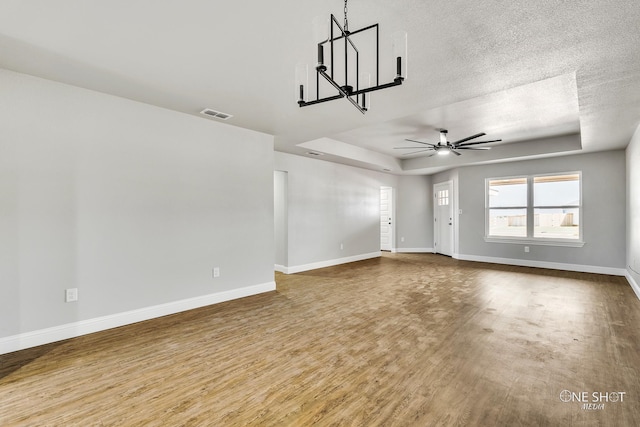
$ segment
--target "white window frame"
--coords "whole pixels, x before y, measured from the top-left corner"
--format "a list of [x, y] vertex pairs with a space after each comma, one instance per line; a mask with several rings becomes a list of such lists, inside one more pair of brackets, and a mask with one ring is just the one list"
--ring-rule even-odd
[[[525, 175], [502, 177], [493, 177], [485, 179], [485, 228], [484, 241], [494, 243], [503, 243], [556, 246], [579, 247], [584, 246], [583, 233], [584, 222], [582, 190], [582, 171], [571, 171], [569, 172], [563, 172], [529, 175]], [[557, 208], [563, 208], [578, 209], [579, 213], [579, 239], [546, 238], [534, 237], [534, 212], [536, 208], [534, 205], [534, 179], [547, 176], [560, 176], [563, 175], [579, 175], [579, 206], [553, 206]], [[527, 185], [527, 206], [518, 208], [526, 208], [527, 216], [527, 237], [490, 236], [490, 216], [489, 195], [489, 185], [491, 181], [504, 179], [526, 179]], [[547, 208], [542, 206], [539, 208]]]

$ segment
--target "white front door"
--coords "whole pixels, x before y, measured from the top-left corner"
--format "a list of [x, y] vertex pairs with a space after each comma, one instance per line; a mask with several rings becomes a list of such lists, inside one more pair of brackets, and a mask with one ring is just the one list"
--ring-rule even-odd
[[393, 206], [392, 187], [381, 187], [380, 194], [380, 232], [381, 250], [386, 251], [392, 251], [393, 231]]
[[453, 223], [453, 186], [451, 181], [434, 185], [434, 249], [436, 253], [452, 256], [453, 250], [453, 232], [454, 228]]

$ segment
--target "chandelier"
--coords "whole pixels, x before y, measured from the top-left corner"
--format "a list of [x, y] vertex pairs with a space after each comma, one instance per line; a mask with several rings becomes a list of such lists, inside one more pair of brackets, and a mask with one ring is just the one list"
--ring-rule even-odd
[[[309, 99], [308, 66], [299, 64], [296, 68], [296, 78], [297, 102], [300, 107], [304, 107], [338, 99], [345, 98], [363, 114], [367, 111], [369, 93], [375, 91], [401, 85], [406, 77], [407, 47], [407, 36], [405, 32], [395, 33], [392, 37], [392, 50], [395, 61], [395, 77], [392, 82], [380, 84], [379, 79], [380, 66], [379, 55], [379, 27], [378, 23], [353, 31], [349, 30], [347, 14], [348, 9], [347, 0], [344, 0], [344, 22], [342, 26], [332, 13], [329, 19], [315, 20], [314, 24], [317, 41], [317, 56], [315, 86], [315, 99]], [[371, 87], [371, 73], [361, 73], [361, 52], [356, 44], [354, 36], [367, 33], [371, 37], [375, 32], [375, 46], [370, 46], [370, 50], [375, 49], [374, 83]], [[333, 95], [320, 97], [321, 81], [326, 81], [338, 92]]]

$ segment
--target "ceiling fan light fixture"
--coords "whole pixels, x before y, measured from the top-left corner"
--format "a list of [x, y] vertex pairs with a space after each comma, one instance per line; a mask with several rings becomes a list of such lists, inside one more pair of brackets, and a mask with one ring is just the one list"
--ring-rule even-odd
[[449, 155], [450, 153], [450, 149], [441, 149], [437, 151], [437, 154], [441, 156]]
[[443, 129], [441, 130], [440, 131], [440, 143], [443, 145], [448, 145], [447, 136], [448, 131]]

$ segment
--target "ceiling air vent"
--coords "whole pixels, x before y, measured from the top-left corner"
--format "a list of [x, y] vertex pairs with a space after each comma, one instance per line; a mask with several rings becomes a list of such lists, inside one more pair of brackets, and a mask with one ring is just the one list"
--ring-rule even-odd
[[213, 117], [220, 120], [226, 120], [234, 116], [232, 116], [232, 115], [218, 111], [211, 109], [207, 108], [203, 110], [202, 109], [201, 114], [208, 116]]
[[312, 156], [321, 156], [325, 154], [323, 153], [313, 151], [308, 151], [310, 152], [305, 153]]

